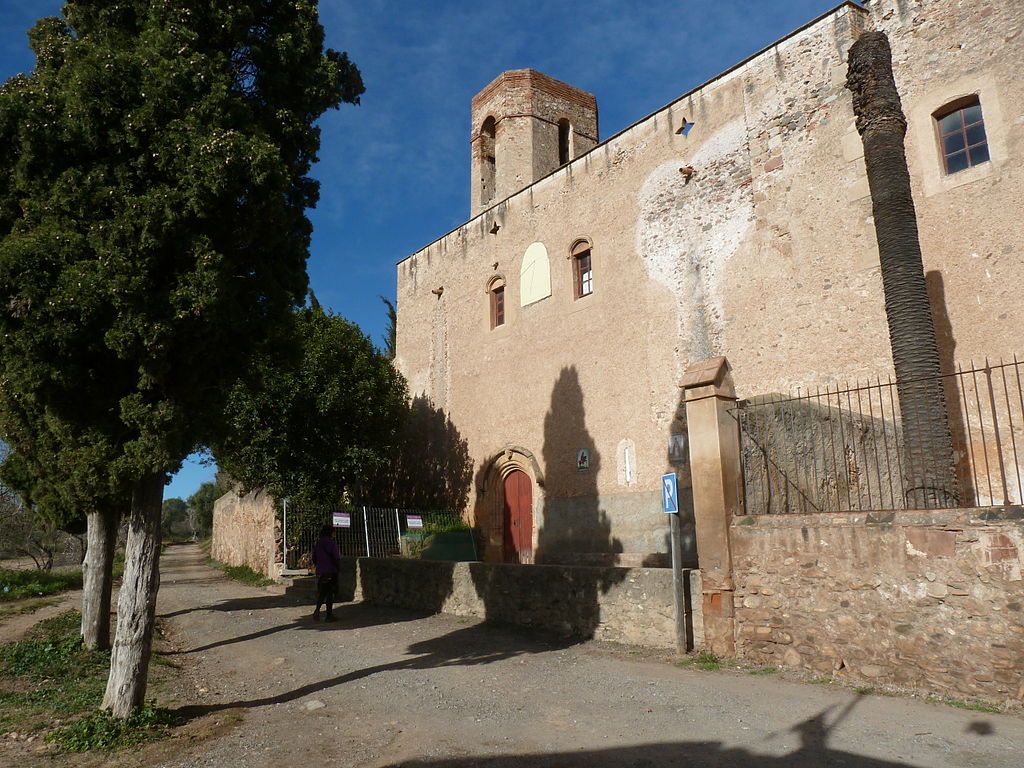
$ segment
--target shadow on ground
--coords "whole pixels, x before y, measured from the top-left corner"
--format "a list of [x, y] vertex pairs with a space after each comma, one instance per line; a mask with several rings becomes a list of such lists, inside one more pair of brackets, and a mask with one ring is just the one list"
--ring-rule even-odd
[[825, 747], [805, 746], [784, 756], [766, 756], [741, 748], [724, 747], [721, 742], [680, 741], [659, 743], [600, 750], [588, 750], [543, 754], [520, 754], [480, 758], [462, 757], [441, 760], [411, 761], [394, 764], [391, 768], [567, 768], [581, 766], [592, 768], [822, 768], [828, 766], [842, 766], [846, 768], [896, 768], [912, 764], [870, 758]]
[[[419, 612], [406, 610], [383, 609], [361, 604], [340, 605], [334, 608], [335, 622], [314, 621], [308, 613], [288, 622], [265, 628], [258, 631], [218, 641], [202, 646], [167, 652], [161, 655], [183, 655], [206, 651], [219, 647], [245, 642], [289, 630], [312, 631], [349, 630], [373, 626], [393, 624], [425, 618], [434, 614], [426, 611]], [[306, 601], [279, 597], [232, 600], [212, 606], [192, 610], [214, 610], [221, 611], [250, 610], [261, 608], [308, 606]], [[277, 601], [272, 604], [249, 605], [250, 602]], [[180, 615], [183, 611], [159, 616], [165, 618]]]
[[[896, 768], [910, 764], [877, 759], [829, 748], [827, 742], [830, 734], [840, 722], [847, 717], [860, 700], [858, 696], [846, 704], [839, 713], [830, 715], [838, 705], [834, 705], [791, 727], [787, 732], [799, 734], [801, 745], [795, 750], [783, 756], [762, 755], [744, 748], [723, 746], [723, 742], [711, 741], [664, 742], [599, 750], [581, 750], [570, 752], [504, 755], [487, 757], [408, 761], [396, 764], [391, 768], [518, 768], [525, 765], [531, 768], [565, 768], [582, 765], [592, 768], [658, 768], [662, 767], [699, 768], [822, 768], [828, 766], [842, 766], [846, 768]], [[781, 733], [767, 735], [765, 740], [770, 741]]]
[[[482, 623], [409, 645], [406, 652], [414, 657], [353, 671], [302, 686], [274, 696], [208, 705], [188, 705], [177, 710], [176, 714], [185, 721], [214, 712], [240, 708], [253, 708], [290, 702], [312, 694], [382, 673], [406, 670], [418, 670], [464, 665], [484, 665], [531, 653], [551, 652], [574, 644], [572, 640], [560, 642], [523, 633], [500, 630]], [[338, 614], [341, 620], [331, 623], [313, 622], [307, 618], [200, 648], [187, 650], [180, 653], [193, 653], [217, 646], [240, 642], [289, 629], [318, 631], [328, 629], [352, 629], [344, 614]], [[357, 621], [363, 611], [374, 617], [372, 623], [391, 622], [397, 616], [410, 620], [418, 617], [405, 611], [390, 611], [350, 606]]]
[[309, 602], [295, 596], [266, 594], [252, 597], [230, 599], [162, 614], [158, 614], [158, 618], [166, 619], [201, 611], [215, 611], [222, 612], [262, 610], [298, 606]]

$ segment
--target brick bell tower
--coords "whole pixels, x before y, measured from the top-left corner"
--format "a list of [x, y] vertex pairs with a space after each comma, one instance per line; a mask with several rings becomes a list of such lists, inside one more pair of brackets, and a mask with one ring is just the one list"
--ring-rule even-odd
[[522, 189], [595, 146], [598, 141], [598, 117], [596, 99], [593, 95], [531, 69], [504, 71], [472, 99], [472, 122], [471, 145], [472, 160], [471, 215], [475, 215]]

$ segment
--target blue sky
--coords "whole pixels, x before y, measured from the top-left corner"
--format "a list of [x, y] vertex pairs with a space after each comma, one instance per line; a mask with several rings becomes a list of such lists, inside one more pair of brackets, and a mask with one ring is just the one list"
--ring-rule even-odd
[[[471, 97], [503, 70], [531, 67], [597, 95], [601, 138], [608, 137], [838, 4], [840, 0], [648, 0], [641, 2], [594, 0], [585, 4], [540, 0], [320, 0], [321, 17], [330, 47], [346, 51], [361, 69], [367, 89], [360, 106], [329, 112], [322, 120], [321, 161], [313, 173], [322, 183], [320, 205], [311, 213], [314, 235], [309, 266], [311, 285], [321, 303], [359, 324], [379, 344], [387, 320], [379, 295], [394, 299], [396, 262], [467, 220], [469, 211], [469, 113]], [[41, 16], [59, 13], [61, 0], [0, 0], [0, 81], [33, 67], [25, 31]], [[165, 492], [165, 496], [188, 496], [214, 469], [188, 461]]]

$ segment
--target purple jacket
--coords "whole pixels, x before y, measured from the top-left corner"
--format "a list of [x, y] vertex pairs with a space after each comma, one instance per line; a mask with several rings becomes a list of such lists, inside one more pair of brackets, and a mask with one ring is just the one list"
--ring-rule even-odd
[[340, 566], [340, 555], [337, 543], [331, 536], [322, 536], [318, 540], [314, 548], [313, 555], [313, 559], [317, 575], [321, 575], [338, 573]]

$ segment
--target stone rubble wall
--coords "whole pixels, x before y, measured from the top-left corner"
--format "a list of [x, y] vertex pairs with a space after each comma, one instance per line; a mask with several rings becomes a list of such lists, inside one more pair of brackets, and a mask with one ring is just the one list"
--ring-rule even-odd
[[[538, 565], [529, 566], [483, 563], [424, 561], [407, 559], [345, 558], [340, 581], [340, 598], [405, 609], [445, 613], [538, 629], [569, 637], [581, 637], [665, 649], [675, 649], [675, 620], [671, 569]], [[698, 570], [685, 570], [684, 579], [689, 585], [693, 642], [696, 649], [703, 646], [703, 625], [700, 613], [701, 582]]]
[[268, 577], [277, 577], [279, 526], [274, 502], [270, 495], [262, 491], [256, 491], [243, 496], [232, 490], [219, 498], [214, 504], [213, 529], [211, 551], [211, 558], [232, 566], [247, 566]]
[[735, 518], [731, 530], [735, 584], [735, 609], [738, 656], [760, 663], [803, 668], [818, 674], [857, 681], [999, 701], [1024, 698], [1024, 509], [1000, 509], [915, 512], [753, 516]]

